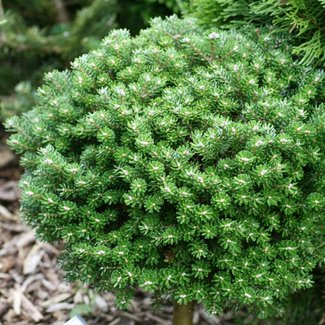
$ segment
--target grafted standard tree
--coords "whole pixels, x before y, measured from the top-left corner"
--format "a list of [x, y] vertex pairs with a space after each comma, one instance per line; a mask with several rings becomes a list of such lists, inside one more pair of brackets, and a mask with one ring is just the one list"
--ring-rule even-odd
[[132, 39], [126, 30], [113, 31], [96, 50], [75, 60], [70, 71], [48, 73], [39, 91], [40, 103], [31, 111], [8, 122], [7, 127], [15, 133], [10, 140], [11, 146], [21, 155], [26, 172], [21, 182], [23, 215], [41, 239], [52, 241], [61, 240], [65, 247], [61, 262], [70, 280], [78, 279], [99, 289], [117, 292], [117, 306], [123, 308], [129, 304], [135, 289], [139, 287], [162, 298], [166, 297], [176, 302], [174, 323], [178, 325], [191, 323], [191, 310], [193, 302], [203, 303], [208, 312], [219, 313], [226, 307], [236, 308], [245, 306], [263, 317], [281, 312], [283, 300], [291, 293], [312, 285], [311, 271], [324, 256], [323, 244], [324, 170], [324, 72], [309, 69], [293, 62], [290, 54], [277, 49], [271, 37], [262, 34], [257, 41], [237, 31], [202, 30], [194, 20], [172, 17], [166, 20], [154, 19], [151, 27]]

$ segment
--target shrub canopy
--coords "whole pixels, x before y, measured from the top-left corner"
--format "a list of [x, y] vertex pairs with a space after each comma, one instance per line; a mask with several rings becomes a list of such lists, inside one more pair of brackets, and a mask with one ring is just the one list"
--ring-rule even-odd
[[136, 286], [161, 296], [167, 295], [180, 303], [202, 301], [210, 312], [216, 312], [225, 307], [246, 305], [266, 315], [279, 310], [281, 300], [291, 292], [311, 285], [311, 271], [320, 258], [321, 209], [324, 204], [322, 176], [323, 171], [324, 115], [321, 102], [324, 76], [321, 71], [312, 71], [293, 62], [290, 55], [275, 48], [271, 39], [263, 36], [256, 42], [237, 31], [201, 30], [194, 20], [172, 17], [166, 20], [154, 19], [151, 27], [132, 39], [126, 30], [113, 31], [96, 50], [75, 60], [70, 71], [47, 73], [44, 86], [39, 89], [40, 104], [31, 111], [8, 122], [8, 127], [16, 133], [10, 140], [12, 147], [21, 154], [26, 171], [22, 181], [22, 210], [27, 221], [36, 228], [38, 235], [45, 240], [64, 240], [65, 251], [62, 262], [70, 279], [80, 279], [100, 289], [118, 291], [120, 307], [128, 302]]

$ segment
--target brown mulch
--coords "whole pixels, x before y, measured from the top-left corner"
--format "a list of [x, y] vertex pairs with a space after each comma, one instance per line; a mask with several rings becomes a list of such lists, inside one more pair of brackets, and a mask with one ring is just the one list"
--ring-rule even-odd
[[[24, 224], [19, 217], [19, 193], [17, 186], [21, 172], [18, 159], [9, 149], [5, 143], [6, 135], [0, 125], [0, 325], [18, 325], [43, 324], [62, 325], [76, 314], [81, 314], [85, 318], [89, 325], [96, 324], [125, 325], [148, 324], [152, 325], [156, 324], [165, 325], [171, 324], [172, 312], [172, 305], [164, 305], [157, 309], [152, 308], [152, 302], [149, 296], [139, 291], [128, 311], [117, 310], [114, 306], [115, 297], [110, 293], [99, 295], [93, 290], [84, 286], [80, 283], [67, 284], [64, 280], [64, 272], [58, 268], [57, 260], [59, 253], [57, 248], [47, 243], [40, 242], [35, 238], [34, 231]], [[232, 317], [226, 314], [220, 319], [206, 314], [199, 305], [195, 310], [194, 323], [203, 325], [214, 324], [232, 324], [226, 320]]]

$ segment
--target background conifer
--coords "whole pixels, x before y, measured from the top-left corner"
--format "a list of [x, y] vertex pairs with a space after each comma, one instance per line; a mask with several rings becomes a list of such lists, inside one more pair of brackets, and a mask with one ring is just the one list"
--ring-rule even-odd
[[250, 22], [259, 28], [266, 26], [271, 26], [272, 32], [277, 34], [281, 33], [288, 34], [293, 46], [292, 53], [297, 56], [302, 63], [323, 66], [325, 61], [325, 0], [264, 0], [260, 1], [250, 0], [192, 0], [192, 8], [194, 16], [198, 17], [204, 25], [211, 26], [219, 26], [222, 28], [229, 28], [242, 26]]
[[181, 9], [176, 1], [139, 0], [135, 1], [125, 0], [120, 1], [112, 0], [79, 0], [75, 1], [61, 0], [0, 0], [0, 121], [17, 113], [28, 110], [36, 103], [35, 90], [39, 85], [44, 73], [48, 72], [55, 68], [62, 69], [69, 67], [70, 61], [81, 54], [97, 47], [102, 39], [112, 29], [118, 27], [125, 27], [136, 33], [143, 27], [147, 25], [150, 17], [170, 15], [174, 11], [179, 13]]

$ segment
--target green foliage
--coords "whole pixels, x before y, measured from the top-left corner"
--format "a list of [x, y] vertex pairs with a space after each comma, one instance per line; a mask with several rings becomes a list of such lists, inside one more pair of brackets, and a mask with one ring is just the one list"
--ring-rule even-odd
[[286, 312], [284, 316], [283, 323], [287, 325], [296, 325], [297, 323], [304, 324], [316, 325], [320, 324], [320, 320], [324, 317], [325, 302], [324, 300], [325, 278], [324, 269], [316, 269], [315, 276], [315, 282], [313, 287], [296, 293], [289, 302]]
[[[63, 17], [59, 17], [53, 5], [53, 1], [44, 1], [27, 2], [17, 1], [10, 2], [4, 1], [3, 5], [5, 9], [0, 24], [0, 62], [2, 68], [0, 74], [0, 93], [1, 97], [0, 112], [0, 120], [16, 113], [20, 113], [31, 108], [34, 102], [25, 99], [34, 97], [34, 89], [39, 83], [45, 72], [49, 72], [54, 68], [64, 68], [68, 66], [68, 62], [76, 56], [97, 46], [101, 38], [109, 32], [115, 25], [114, 15], [113, 11], [115, 0], [95, 1], [85, 8], [77, 13], [73, 20], [62, 21]], [[67, 19], [71, 18], [67, 7], [64, 11]], [[29, 95], [25, 92], [28, 88], [20, 85], [29, 85]], [[24, 96], [20, 96], [22, 86], [24, 89]]]
[[98, 310], [98, 306], [96, 303], [97, 299], [104, 299], [99, 297], [93, 290], [86, 287], [81, 283], [77, 282], [76, 283], [79, 288], [77, 289], [81, 291], [82, 291], [85, 298], [83, 303], [76, 304], [70, 311], [69, 313], [69, 317], [72, 318], [77, 315], [88, 316], [95, 315]]
[[68, 32], [68, 36], [63, 43], [65, 46], [64, 54], [69, 60], [91, 49], [95, 49], [99, 44], [101, 39], [106, 35], [108, 31], [116, 26], [117, 0], [94, 0], [89, 6], [85, 7], [77, 13], [76, 17]]
[[242, 0], [238, 1], [232, 0], [193, 0], [193, 14], [199, 18], [205, 25], [212, 26], [220, 26], [223, 28], [228, 28], [242, 25], [249, 22], [259, 27], [269, 24], [273, 24], [275, 33], [290, 33], [292, 37], [293, 53], [299, 57], [302, 63], [306, 64], [323, 65], [325, 61], [325, 0], [287, 0], [283, 1], [275, 0], [264, 0], [260, 1], [250, 0]]
[[[241, 1], [233, 0], [192, 0], [192, 11], [195, 16], [200, 19], [203, 24], [210, 27], [217, 26], [223, 28], [229, 28], [244, 24], [246, 22], [251, 19], [251, 15], [250, 4], [254, 2], [254, 0], [239, 0]], [[268, 19], [262, 23], [268, 23], [272, 20]]]
[[165, 5], [166, 7], [170, 9], [174, 12], [179, 13], [184, 12], [187, 7], [189, 3], [189, 0], [147, 0], [148, 3], [157, 3]]
[[32, 89], [30, 82], [21, 82], [15, 86], [15, 96], [6, 96], [0, 103], [0, 116], [5, 119], [16, 114], [19, 114], [26, 111], [35, 105], [37, 101], [35, 92]]
[[275, 41], [261, 34], [257, 41], [237, 31], [203, 30], [191, 19], [182, 20], [172, 17], [166, 20], [154, 19], [151, 27], [133, 39], [126, 30], [113, 31], [96, 50], [75, 60], [71, 71], [53, 72], [46, 75], [45, 84], [39, 89], [40, 103], [31, 111], [8, 121], [6, 126], [14, 133], [9, 142], [14, 150], [22, 155], [22, 163], [26, 171], [21, 183], [23, 217], [36, 229], [39, 237], [48, 241], [63, 240], [65, 248], [62, 264], [71, 280], [79, 279], [99, 289], [117, 291], [118, 307], [126, 307], [136, 286], [159, 295], [166, 295], [181, 303], [192, 301], [202, 302], [211, 313], [217, 313], [226, 307], [238, 308], [246, 306], [263, 317], [282, 312], [282, 302], [290, 293], [312, 286], [311, 272], [317, 263], [324, 258], [323, 241], [325, 146], [324, 72], [311, 70], [294, 62], [290, 54], [274, 47]]
[[149, 20], [153, 17], [160, 16], [164, 17], [169, 15], [174, 12], [176, 13], [180, 13], [180, 8], [174, 0], [124, 0], [122, 1], [118, 1], [118, 8], [117, 21], [120, 26], [129, 29], [133, 35], [137, 34], [142, 28], [148, 26]]
[[153, 0], [132, 1], [128, 0], [119, 1], [113, 0], [81, 0], [75, 1], [55, 0], [27, 1], [17, 0], [9, 1], [3, 0], [3, 7], [0, 0], [0, 89], [0, 121], [11, 115], [25, 111], [31, 108], [33, 103], [26, 101], [26, 97], [21, 96], [20, 92], [15, 90], [21, 83], [30, 85], [30, 92], [27, 97], [34, 97], [35, 88], [39, 85], [44, 74], [54, 69], [64, 69], [69, 66], [69, 62], [77, 56], [95, 48], [99, 45], [100, 41], [109, 31], [118, 26], [130, 28], [132, 33], [137, 33], [139, 29], [147, 25], [150, 17], [159, 15], [163, 16], [168, 15], [172, 12], [169, 8], [180, 10], [173, 1], [167, 1], [165, 5]]

